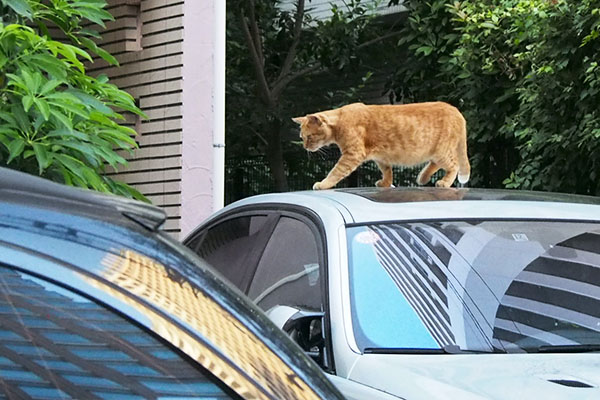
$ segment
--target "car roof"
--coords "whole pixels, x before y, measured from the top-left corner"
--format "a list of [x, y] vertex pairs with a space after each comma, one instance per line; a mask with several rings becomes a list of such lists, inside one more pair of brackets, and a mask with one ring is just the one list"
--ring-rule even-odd
[[165, 212], [160, 208], [152, 205], [110, 194], [104, 194], [89, 190], [66, 186], [52, 181], [6, 168], [0, 168], [0, 197], [4, 201], [37, 207], [60, 210], [61, 209], [68, 209], [71, 214], [85, 215], [94, 218], [116, 223], [123, 221], [123, 216], [149, 229], [157, 229], [163, 224], [167, 217]]
[[367, 188], [348, 188], [318, 191], [303, 191], [261, 195], [255, 196], [233, 203], [234, 207], [253, 204], [280, 203], [299, 205], [312, 209], [318, 214], [336, 209], [344, 218], [347, 224], [397, 220], [459, 219], [472, 218], [510, 218], [600, 220], [600, 197], [577, 195], [560, 193], [496, 189], [417, 187], [383, 188], [369, 187]]

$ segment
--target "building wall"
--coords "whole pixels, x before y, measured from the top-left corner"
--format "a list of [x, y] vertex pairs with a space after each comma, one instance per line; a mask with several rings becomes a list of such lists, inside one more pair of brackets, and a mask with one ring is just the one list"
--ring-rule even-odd
[[[179, 239], [212, 211], [212, 119], [213, 71], [212, 0], [108, 0], [108, 9], [115, 18], [103, 33], [102, 47], [119, 59], [120, 67], [112, 67], [102, 60], [97, 60], [88, 68], [92, 75], [106, 73], [112, 82], [135, 97], [140, 107], [147, 115], [149, 119], [142, 119], [133, 115], [126, 115], [126, 124], [136, 129], [139, 148], [133, 155], [124, 154], [129, 162], [128, 168], [120, 168], [118, 173], [111, 171], [115, 178], [134, 186], [169, 215], [164, 228]], [[182, 233], [182, 209], [188, 209], [185, 228]]]

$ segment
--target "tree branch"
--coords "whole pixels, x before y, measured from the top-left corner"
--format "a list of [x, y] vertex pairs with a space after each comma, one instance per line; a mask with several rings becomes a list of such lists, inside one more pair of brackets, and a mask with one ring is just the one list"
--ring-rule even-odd
[[265, 76], [264, 65], [261, 59], [261, 54], [256, 47], [255, 42], [246, 21], [243, 10], [240, 10], [238, 14], [239, 22], [247, 44], [250, 54], [251, 61], [254, 67], [255, 73], [257, 78], [260, 94], [264, 102], [268, 105], [272, 105], [272, 95]]
[[303, 76], [311, 73], [321, 68], [320, 62], [315, 64], [304, 68], [294, 73], [290, 73], [278, 81], [271, 91], [273, 99], [277, 99], [286, 86], [296, 79]]
[[295, 60], [296, 55], [297, 47], [299, 43], [302, 30], [302, 26], [303, 22], [305, 5], [305, 0], [298, 0], [296, 12], [296, 16], [294, 29], [293, 36], [293, 41], [287, 54], [281, 69], [279, 76], [273, 86], [277, 86], [280, 81], [286, 76], [290, 73], [292, 65]]
[[251, 130], [262, 142], [266, 147], [267, 145], [268, 147], [269, 143], [257, 130], [251, 128]]
[[402, 33], [399, 31], [395, 31], [368, 41], [361, 44], [356, 47], [357, 49], [361, 49], [368, 46], [379, 42], [398, 35]]
[[255, 4], [254, 0], [249, 0], [250, 4], [249, 11], [250, 24], [251, 32], [255, 48], [262, 65], [264, 65], [264, 56], [262, 47], [262, 43], [261, 36], [256, 17], [255, 12]]

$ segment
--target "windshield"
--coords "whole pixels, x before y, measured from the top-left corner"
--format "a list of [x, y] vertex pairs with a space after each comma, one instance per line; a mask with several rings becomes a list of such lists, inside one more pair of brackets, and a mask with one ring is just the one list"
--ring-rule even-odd
[[486, 352], [519, 351], [547, 351], [551, 349], [576, 348], [581, 345], [600, 345], [600, 223], [532, 221], [462, 221], [414, 223], [390, 223], [351, 227], [347, 229], [353, 326], [356, 340], [362, 351], [393, 352], [454, 348], [466, 351]]

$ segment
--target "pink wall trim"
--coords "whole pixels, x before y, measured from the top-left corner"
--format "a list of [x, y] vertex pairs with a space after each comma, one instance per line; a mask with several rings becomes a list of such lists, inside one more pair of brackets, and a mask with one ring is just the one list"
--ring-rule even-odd
[[183, 115], [182, 126], [183, 130], [181, 194], [181, 239], [212, 213], [213, 188], [212, 157], [214, 110], [213, 106], [214, 92], [214, 28], [213, 9], [214, 1], [224, 0], [185, 0], [184, 9], [183, 74]]

